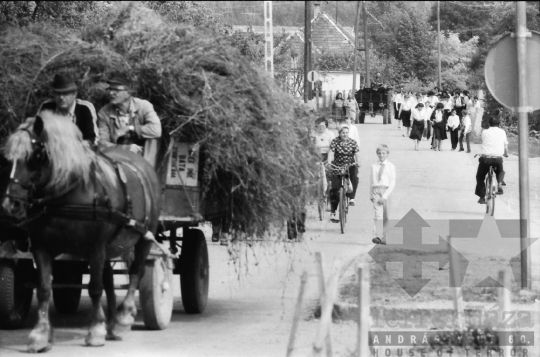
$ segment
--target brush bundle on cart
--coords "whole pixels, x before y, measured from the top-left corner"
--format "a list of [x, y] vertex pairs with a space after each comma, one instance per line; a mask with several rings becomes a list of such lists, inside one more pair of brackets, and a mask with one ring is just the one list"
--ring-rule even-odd
[[[100, 22], [87, 25], [81, 32], [61, 33], [55, 28], [43, 26], [10, 31], [1, 42], [0, 59], [2, 74], [0, 80], [0, 116], [20, 123], [25, 117], [34, 115], [40, 103], [47, 98], [49, 85], [55, 73], [68, 72], [78, 81], [80, 98], [91, 101], [98, 109], [106, 103], [105, 79], [112, 74], [126, 76], [133, 84], [134, 96], [150, 101], [161, 119], [165, 140], [184, 143], [189, 157], [196, 157], [199, 166], [188, 178], [197, 180], [201, 189], [198, 197], [191, 196], [187, 206], [197, 206], [207, 220], [213, 220], [226, 211], [233, 235], [239, 238], [264, 237], [270, 228], [280, 224], [305, 205], [310, 188], [316, 179], [316, 156], [308, 133], [314, 119], [308, 114], [262, 70], [255, 68], [224, 38], [213, 39], [193, 28], [168, 23], [151, 10], [137, 2], [115, 6]], [[179, 155], [174, 145], [165, 145], [167, 155]], [[8, 124], [4, 124], [1, 134], [5, 136]], [[171, 170], [165, 163], [162, 170]]]

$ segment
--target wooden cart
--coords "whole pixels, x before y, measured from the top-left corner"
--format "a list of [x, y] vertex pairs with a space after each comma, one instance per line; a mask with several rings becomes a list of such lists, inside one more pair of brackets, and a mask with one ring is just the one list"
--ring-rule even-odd
[[377, 89], [369, 88], [364, 88], [359, 90], [355, 93], [355, 97], [359, 107], [359, 119], [360, 123], [364, 123], [366, 113], [370, 114], [373, 118], [377, 114], [382, 114], [384, 119], [386, 119], [382, 121], [386, 124], [389, 113], [389, 93], [390, 89], [382, 88]]
[[[144, 276], [139, 285], [139, 298], [145, 324], [148, 329], [165, 329], [171, 320], [173, 307], [173, 275], [180, 275], [180, 287], [185, 313], [196, 314], [204, 312], [207, 304], [209, 284], [209, 266], [208, 251], [205, 236], [202, 230], [195, 228], [205, 221], [205, 217], [212, 219], [224, 214], [225, 210], [216, 203], [205, 206], [215, 208], [204, 211], [201, 194], [201, 183], [202, 171], [199, 164], [199, 152], [191, 152], [192, 144], [171, 141], [164, 156], [163, 165], [157, 169], [162, 183], [162, 209], [159, 228], [156, 237], [157, 242], [153, 247], [147, 259]], [[19, 328], [23, 325], [31, 306], [33, 291], [37, 284], [37, 276], [29, 249], [26, 233], [12, 225], [7, 217], [0, 221], [0, 237], [0, 328], [7, 329]], [[83, 275], [88, 273], [88, 266], [86, 261], [80, 258], [64, 254], [55, 259], [53, 269], [53, 300], [57, 311], [61, 313], [76, 313], [79, 304], [82, 290], [88, 286], [83, 283]], [[113, 261], [115, 274], [127, 274], [123, 261], [118, 259]], [[115, 289], [127, 289], [127, 284], [117, 285]]]

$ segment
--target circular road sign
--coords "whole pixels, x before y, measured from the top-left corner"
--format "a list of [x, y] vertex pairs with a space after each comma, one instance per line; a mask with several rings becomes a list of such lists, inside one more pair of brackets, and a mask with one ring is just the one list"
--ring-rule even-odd
[[[519, 107], [518, 96], [518, 77], [517, 54], [517, 39], [509, 34], [502, 37], [490, 50], [486, 59], [485, 66], [485, 77], [488, 88], [495, 99], [503, 105], [514, 110]], [[527, 48], [527, 55], [526, 62], [528, 106], [527, 111], [533, 111], [540, 108], [540, 68], [538, 65], [538, 59], [540, 59], [540, 33], [531, 30], [532, 36], [526, 38]]]
[[309, 71], [307, 77], [309, 82], [316, 82], [318, 79], [319, 78], [319, 74], [315, 71]]

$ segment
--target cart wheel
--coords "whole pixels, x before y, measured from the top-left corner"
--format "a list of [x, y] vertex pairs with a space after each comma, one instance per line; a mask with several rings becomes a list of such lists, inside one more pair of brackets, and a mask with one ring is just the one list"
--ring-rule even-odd
[[[82, 290], [81, 288], [53, 288], [53, 298], [56, 311], [61, 314], [72, 314], [76, 312], [80, 302]], [[83, 274], [80, 268], [71, 262], [63, 261], [57, 261], [53, 263], [53, 283], [58, 284], [82, 284]]]
[[163, 257], [157, 257], [153, 260], [149, 260], [146, 262], [144, 275], [139, 284], [139, 299], [143, 314], [143, 320], [146, 327], [152, 330], [162, 330], [166, 328], [171, 321], [173, 306], [173, 271], [168, 267], [167, 262]]
[[5, 329], [17, 329], [22, 327], [28, 315], [31, 305], [33, 293], [33, 288], [25, 287], [24, 284], [31, 281], [31, 276], [33, 268], [30, 260], [20, 260], [17, 265], [12, 261], [4, 260], [0, 260], [0, 328]]
[[203, 234], [200, 230], [194, 229], [185, 230], [182, 246], [181, 255], [181, 271], [180, 276], [182, 300], [185, 311], [189, 314], [196, 314], [204, 312], [208, 300], [209, 280], [209, 265], [207, 245]]

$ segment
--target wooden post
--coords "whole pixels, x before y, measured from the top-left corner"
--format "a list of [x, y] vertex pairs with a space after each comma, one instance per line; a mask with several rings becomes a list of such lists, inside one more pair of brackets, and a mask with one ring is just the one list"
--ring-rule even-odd
[[294, 313], [293, 322], [289, 339], [287, 350], [287, 357], [291, 356], [294, 349], [295, 338], [296, 336], [296, 331], [297, 331], [300, 318], [303, 299], [305, 288], [307, 282], [308, 274], [304, 271], [301, 277], [301, 281], [300, 288]]
[[362, 1], [363, 16], [364, 36], [365, 59], [366, 61], [366, 75], [365, 79], [366, 83], [366, 87], [369, 87], [371, 82], [370, 77], [370, 65], [369, 52], [368, 37], [367, 35], [368, 31], [367, 16], [366, 1]]
[[[499, 281], [503, 286], [498, 289], [498, 301], [499, 305], [498, 318], [499, 326], [505, 321], [508, 316], [508, 312], [511, 311], [511, 302], [510, 291], [507, 289], [511, 286], [510, 283], [510, 278], [508, 273], [502, 270], [499, 273]], [[504, 352], [504, 356], [510, 356], [510, 354], [512, 347], [508, 342], [508, 340], [506, 340], [501, 347]], [[506, 330], [500, 327], [499, 331], [504, 331]]]
[[322, 103], [323, 109], [326, 109], [327, 107], [327, 102], [326, 98], [327, 94], [326, 91], [322, 91]]
[[[540, 300], [537, 299], [534, 304], [535, 305], [533, 317], [533, 320], [534, 326], [540, 326]], [[540, 356], [540, 335], [539, 333], [535, 333], [536, 342], [535, 344], [534, 353], [530, 354], [533, 356]]]
[[319, 94], [320, 92], [318, 86], [315, 91], [315, 93], [316, 99], [315, 97], [316, 103], [316, 109], [318, 113], [319, 110]]
[[361, 264], [357, 270], [357, 280], [359, 289], [358, 300], [358, 309], [359, 313], [358, 320], [358, 343], [357, 348], [359, 357], [370, 356], [369, 345], [369, 332], [370, 310], [370, 269], [368, 264]]
[[356, 91], [356, 73], [357, 69], [358, 53], [358, 42], [359, 26], [360, 10], [361, 2], [357, 0], [357, 9], [355, 21], [354, 34], [354, 45], [353, 66], [353, 82], [352, 87], [353, 95]]
[[461, 287], [457, 287], [460, 277], [459, 259], [458, 258], [455, 250], [451, 248], [452, 246], [451, 242], [452, 240], [451, 236], [448, 236], [449, 253], [450, 275], [450, 287], [453, 287], [453, 295], [454, 309], [456, 313], [457, 318], [456, 322], [458, 331], [463, 331], [464, 326], [463, 322], [464, 314], [463, 303], [463, 299], [460, 293]]
[[305, 16], [304, 39], [304, 102], [308, 104], [310, 89], [311, 85], [307, 79], [309, 71], [311, 71], [311, 49], [310, 45], [311, 41], [311, 22], [312, 18], [311, 15], [312, 1], [305, 1]]
[[[321, 252], [315, 252], [316, 265], [317, 265], [320, 296], [321, 314], [322, 315], [322, 307], [324, 306], [326, 298], [325, 276], [324, 269], [323, 261], [323, 257]], [[329, 326], [328, 331], [325, 337], [326, 351], [327, 356], [330, 357], [332, 356], [331, 333], [331, 329]]]
[[326, 288], [326, 297], [322, 309], [320, 322], [313, 346], [313, 356], [321, 356], [323, 348], [323, 341], [327, 335], [332, 321], [332, 314], [334, 305], [334, 301], [336, 297], [339, 283], [339, 274], [341, 267], [341, 262], [335, 259], [332, 273], [328, 280], [328, 284]]

